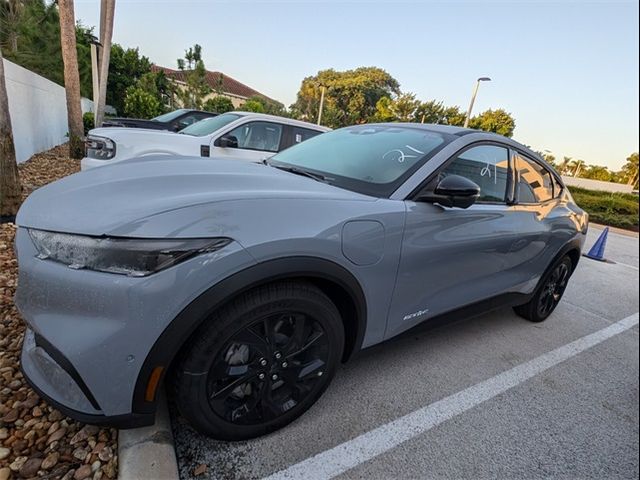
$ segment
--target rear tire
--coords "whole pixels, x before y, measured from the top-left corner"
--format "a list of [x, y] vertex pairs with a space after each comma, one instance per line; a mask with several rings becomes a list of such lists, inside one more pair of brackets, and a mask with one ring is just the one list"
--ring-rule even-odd
[[344, 346], [344, 330], [340, 314], [329, 298], [312, 284], [301, 282], [281, 282], [260, 287], [243, 295], [212, 315], [186, 345], [176, 370], [175, 385], [175, 398], [180, 413], [199, 431], [219, 440], [243, 440], [266, 434], [287, 425], [308, 410], [327, 388], [340, 362]]
[[568, 256], [564, 256], [551, 267], [543, 276], [533, 297], [528, 303], [514, 307], [514, 311], [520, 316], [532, 322], [541, 322], [547, 319], [555, 309], [562, 298], [572, 272], [573, 267], [571, 258]]

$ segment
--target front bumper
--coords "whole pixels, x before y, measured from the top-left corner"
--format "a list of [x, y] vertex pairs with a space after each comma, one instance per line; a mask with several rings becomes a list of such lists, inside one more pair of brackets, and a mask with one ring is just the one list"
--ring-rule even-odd
[[[27, 326], [22, 353], [22, 368], [26, 378], [38, 393], [66, 414], [83, 422], [128, 427], [152, 423], [155, 410], [155, 399], [134, 402], [135, 392], [145, 388], [150, 379], [141, 373], [144, 362], [156, 341], [182, 310], [203, 292], [227, 276], [255, 262], [235, 241], [216, 252], [201, 255], [168, 269], [146, 277], [137, 278], [85, 270], [74, 270], [55, 262], [36, 258], [37, 253], [25, 228], [20, 227], [16, 235], [16, 248], [18, 256], [19, 276], [15, 302]], [[170, 365], [158, 365], [167, 371]]]
[[25, 333], [21, 358], [21, 369], [27, 382], [39, 396], [67, 416], [84, 423], [109, 426], [116, 428], [134, 428], [154, 424], [154, 414], [138, 414], [132, 413], [120, 415], [106, 415], [100, 411], [90, 391], [85, 390], [86, 386], [81, 378], [76, 377], [77, 373], [71, 365], [71, 373], [66, 370], [52, 358], [57, 356], [68, 370], [70, 365], [62, 354], [47, 344], [41, 345], [37, 341], [33, 330], [27, 329]]

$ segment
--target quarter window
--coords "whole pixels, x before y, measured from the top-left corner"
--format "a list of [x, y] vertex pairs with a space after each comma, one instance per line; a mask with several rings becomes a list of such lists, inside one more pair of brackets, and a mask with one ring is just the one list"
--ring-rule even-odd
[[238, 144], [238, 148], [252, 150], [275, 152], [279, 150], [280, 141], [282, 133], [282, 125], [268, 122], [251, 122], [240, 126], [224, 135], [236, 137]]
[[554, 194], [554, 198], [558, 198], [561, 195], [563, 188], [559, 181], [554, 177], [553, 176]]
[[480, 196], [477, 202], [496, 203], [506, 203], [507, 180], [509, 175], [509, 162], [508, 149], [492, 145], [481, 145], [466, 150], [456, 158], [441, 172], [440, 179], [445, 176], [454, 174], [462, 176], [476, 183], [480, 188]]
[[518, 180], [518, 201], [521, 203], [539, 203], [544, 202], [553, 198], [553, 184], [552, 175], [541, 165], [531, 160], [525, 158], [518, 153], [514, 153], [514, 164], [517, 172]]
[[320, 131], [307, 129], [305, 128], [295, 127], [291, 126], [292, 136], [292, 145], [298, 144], [315, 136], [323, 132]]

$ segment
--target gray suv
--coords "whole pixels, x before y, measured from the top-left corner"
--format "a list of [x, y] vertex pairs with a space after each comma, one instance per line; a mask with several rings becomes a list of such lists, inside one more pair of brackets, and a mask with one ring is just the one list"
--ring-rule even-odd
[[546, 319], [556, 307], [578, 262], [588, 226], [587, 216], [574, 202], [559, 176], [537, 155], [513, 140], [492, 134], [446, 126], [403, 124], [373, 124], [349, 127], [312, 138], [259, 163], [168, 156], [129, 161], [69, 176], [34, 192], [19, 210], [16, 242], [20, 280], [15, 300], [27, 325], [21, 363], [26, 378], [40, 395], [71, 417], [90, 423], [129, 427], [153, 423], [159, 385], [166, 380], [181, 413], [199, 430], [218, 439], [238, 440], [258, 436], [285, 426], [309, 408], [328, 386], [339, 364], [360, 350], [390, 338], [418, 324], [453, 314], [467, 315], [506, 305], [534, 323]]

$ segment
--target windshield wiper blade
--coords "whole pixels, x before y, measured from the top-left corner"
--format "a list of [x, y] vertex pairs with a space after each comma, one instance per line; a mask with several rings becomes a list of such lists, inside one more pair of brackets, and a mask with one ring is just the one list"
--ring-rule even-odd
[[327, 178], [323, 175], [318, 173], [313, 173], [303, 169], [293, 166], [276, 165], [271, 163], [264, 162], [265, 164], [284, 171], [295, 174], [308, 177], [321, 182], [327, 182]]

